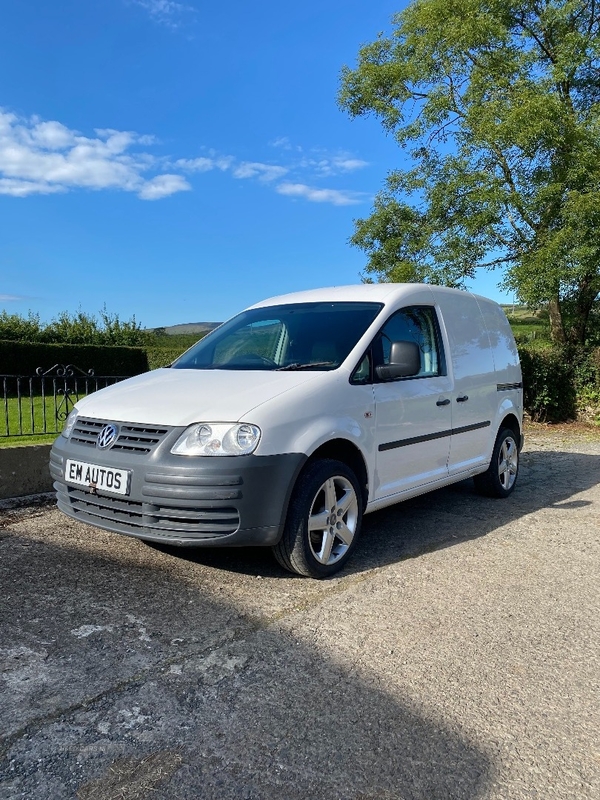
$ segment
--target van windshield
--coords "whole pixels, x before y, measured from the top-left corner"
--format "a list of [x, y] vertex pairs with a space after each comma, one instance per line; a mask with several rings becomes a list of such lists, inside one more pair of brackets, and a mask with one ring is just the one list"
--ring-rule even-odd
[[172, 364], [175, 369], [278, 370], [335, 370], [342, 363], [373, 321], [383, 306], [379, 303], [349, 302], [314, 302], [262, 307], [242, 312], [206, 336]]

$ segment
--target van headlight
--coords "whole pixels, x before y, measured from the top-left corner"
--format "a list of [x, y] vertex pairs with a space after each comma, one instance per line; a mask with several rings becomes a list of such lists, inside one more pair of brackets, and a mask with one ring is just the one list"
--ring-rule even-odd
[[73, 409], [68, 416], [65, 422], [65, 424], [61, 433], [67, 439], [69, 439], [76, 422], [78, 415], [77, 410]]
[[226, 456], [251, 454], [256, 448], [260, 440], [261, 432], [257, 426], [245, 423], [200, 423], [189, 426], [180, 437], [172, 448], [171, 453], [179, 455], [192, 456]]

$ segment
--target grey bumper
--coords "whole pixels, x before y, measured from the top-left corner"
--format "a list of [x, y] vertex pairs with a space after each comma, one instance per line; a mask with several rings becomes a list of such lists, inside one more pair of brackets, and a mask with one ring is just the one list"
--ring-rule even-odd
[[[104, 529], [150, 541], [190, 546], [274, 545], [281, 536], [293, 485], [306, 459], [306, 455], [295, 453], [270, 456], [208, 457], [184, 457], [172, 455], [170, 449], [183, 429], [171, 429], [160, 443], [149, 453], [100, 450], [89, 444], [77, 443], [59, 436], [51, 449], [50, 468], [60, 510], [72, 517]], [[87, 487], [67, 484], [64, 475], [64, 466], [68, 458], [100, 466], [131, 470], [129, 495], [123, 496], [102, 491], [92, 492]]]

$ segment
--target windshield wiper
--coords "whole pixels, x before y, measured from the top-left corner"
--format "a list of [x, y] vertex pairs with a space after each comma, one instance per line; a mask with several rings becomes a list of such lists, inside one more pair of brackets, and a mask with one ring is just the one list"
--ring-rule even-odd
[[319, 361], [321, 362], [299, 363], [292, 363], [276, 369], [275, 371], [291, 371], [309, 369], [315, 367], [330, 366], [335, 364], [337, 362], [331, 361]]

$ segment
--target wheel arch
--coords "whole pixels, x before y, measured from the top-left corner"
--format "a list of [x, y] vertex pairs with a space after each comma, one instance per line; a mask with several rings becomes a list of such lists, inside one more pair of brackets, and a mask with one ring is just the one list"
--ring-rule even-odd
[[343, 438], [336, 438], [322, 444], [310, 455], [303, 468], [317, 460], [326, 459], [331, 459], [340, 461], [344, 463], [353, 471], [357, 478], [362, 493], [363, 507], [366, 507], [368, 500], [368, 472], [365, 459], [360, 449], [354, 444], [348, 440]]
[[[272, 547], [275, 558], [285, 569], [307, 577], [320, 578], [328, 577], [342, 568], [355, 546], [360, 529], [367, 489], [366, 483], [367, 475], [366, 466], [362, 455], [357, 447], [345, 439], [335, 439], [323, 443], [306, 459], [293, 485], [285, 525], [280, 538]], [[311, 516], [318, 497], [320, 505], [315, 515]], [[338, 495], [340, 480], [345, 482], [342, 494]], [[334, 497], [328, 496], [330, 479]], [[347, 534], [335, 531], [344, 526]], [[347, 495], [352, 484], [352, 496]], [[344, 504], [338, 506], [340, 496]], [[333, 508], [326, 500], [333, 502]]]
[[499, 427], [499, 431], [505, 428], [509, 429], [514, 433], [518, 447], [521, 449], [522, 443], [522, 430], [521, 425], [516, 415], [510, 412], [508, 415], [504, 417]]

